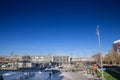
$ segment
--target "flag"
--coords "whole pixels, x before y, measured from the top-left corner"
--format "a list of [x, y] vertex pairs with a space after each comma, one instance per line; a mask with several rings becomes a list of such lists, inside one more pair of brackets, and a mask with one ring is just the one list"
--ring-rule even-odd
[[97, 25], [96, 33], [99, 37], [100, 34], [99, 33], [99, 25]]

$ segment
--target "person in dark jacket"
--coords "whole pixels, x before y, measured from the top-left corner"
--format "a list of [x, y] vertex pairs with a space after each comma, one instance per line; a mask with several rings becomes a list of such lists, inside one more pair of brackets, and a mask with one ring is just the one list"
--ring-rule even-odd
[[49, 77], [50, 79], [52, 74], [50, 73], [49, 73]]
[[2, 74], [0, 77], [0, 80], [4, 80]]

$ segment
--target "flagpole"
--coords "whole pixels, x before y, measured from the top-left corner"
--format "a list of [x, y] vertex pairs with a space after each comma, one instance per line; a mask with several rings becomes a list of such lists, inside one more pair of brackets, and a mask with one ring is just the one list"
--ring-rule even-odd
[[103, 62], [102, 56], [101, 49], [100, 37], [99, 26], [98, 24], [97, 27], [97, 33], [96, 31], [98, 38], [98, 40], [99, 52], [101, 55], [100, 57], [101, 61], [102, 75], [102, 79], [104, 79], [104, 77], [103, 66], [102, 62]]

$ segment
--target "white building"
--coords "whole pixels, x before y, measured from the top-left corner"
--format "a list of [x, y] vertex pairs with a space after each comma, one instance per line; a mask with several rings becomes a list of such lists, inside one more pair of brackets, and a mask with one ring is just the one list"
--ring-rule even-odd
[[47, 63], [52, 61], [52, 56], [31, 56], [31, 61], [35, 63]]
[[64, 55], [54, 55], [53, 58], [53, 62], [62, 63], [70, 63], [70, 56]]
[[35, 64], [30, 62], [19, 62], [17, 64], [19, 69], [20, 68], [28, 68], [35, 67]]
[[91, 62], [95, 60], [91, 57], [80, 57], [78, 58], [72, 58], [72, 61], [75, 62], [80, 62], [78, 61], [82, 62], [87, 61], [91, 61]]

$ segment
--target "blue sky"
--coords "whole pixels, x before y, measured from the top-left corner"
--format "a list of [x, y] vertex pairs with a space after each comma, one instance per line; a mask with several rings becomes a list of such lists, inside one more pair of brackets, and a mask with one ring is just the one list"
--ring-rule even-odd
[[100, 25], [101, 45], [102, 50], [103, 54], [106, 54], [110, 48], [111, 49], [113, 41], [116, 40], [120, 39], [120, 1], [118, 0], [1, 0], [0, 3], [0, 54], [3, 55], [10, 55], [11, 52], [14, 52], [15, 54], [22, 55], [28, 54], [33, 55], [46, 54], [72, 54], [76, 57], [79, 53], [79, 56], [90, 56], [97, 52], [98, 52], [98, 41], [96, 33], [96, 28], [98, 24]]

